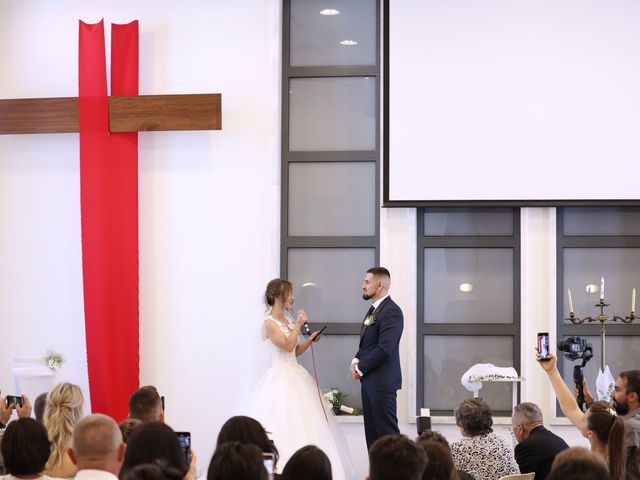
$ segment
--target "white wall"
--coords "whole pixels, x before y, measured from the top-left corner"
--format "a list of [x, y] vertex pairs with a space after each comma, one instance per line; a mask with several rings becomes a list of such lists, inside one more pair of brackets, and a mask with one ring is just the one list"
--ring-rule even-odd
[[[157, 385], [167, 401], [167, 422], [177, 429], [193, 431], [194, 446], [205, 473], [219, 427], [234, 411], [235, 401], [249, 389], [255, 370], [252, 352], [263, 313], [261, 294], [267, 281], [279, 272], [279, 154], [280, 2], [275, 0], [215, 1], [70, 1], [7, 0], [0, 2], [0, 98], [77, 96], [78, 19], [94, 23], [105, 17], [107, 33], [111, 24], [140, 19], [140, 94], [222, 92], [223, 130], [219, 132], [149, 133], [140, 134], [139, 185], [140, 238], [140, 321], [141, 383]], [[0, 390], [13, 394], [13, 381], [9, 366], [12, 356], [41, 356], [49, 345], [64, 353], [68, 360], [59, 377], [80, 384], [88, 396], [81, 273], [78, 137], [73, 134], [0, 137], [0, 307], [2, 343], [0, 350]]]
[[[223, 94], [223, 132], [149, 133], [140, 134], [140, 305], [141, 383], [157, 385], [167, 401], [167, 421], [175, 428], [192, 432], [200, 467], [205, 473], [219, 427], [236, 409], [236, 399], [245, 397], [260, 370], [253, 354], [263, 310], [260, 296], [268, 279], [279, 273], [279, 154], [280, 2], [275, 0], [234, 2], [104, 1], [70, 1], [6, 0], [0, 3], [0, 98], [77, 95], [77, 20], [119, 22], [140, 19], [140, 89], [142, 94], [216, 92]], [[2, 345], [0, 352], [0, 389], [9, 394], [13, 382], [9, 366], [12, 356], [41, 356], [49, 345], [66, 354], [67, 362], [59, 377], [78, 383], [88, 394], [81, 278], [78, 153], [77, 135], [0, 136], [0, 306]], [[522, 216], [522, 293], [524, 397], [543, 405], [547, 420], [552, 420], [552, 396], [545, 379], [530, 355], [537, 330], [553, 331], [555, 259], [552, 210], [524, 209]], [[406, 327], [401, 346], [405, 383], [399, 395], [400, 430], [414, 437], [415, 425], [409, 420], [414, 410], [416, 287], [416, 212], [411, 209], [381, 210], [381, 262], [393, 272], [392, 294], [405, 311]], [[359, 478], [364, 478], [368, 465], [362, 423], [344, 423], [343, 427]], [[585, 444], [572, 427], [553, 427], [574, 444]], [[459, 438], [457, 428], [449, 423], [436, 425], [451, 439]]]

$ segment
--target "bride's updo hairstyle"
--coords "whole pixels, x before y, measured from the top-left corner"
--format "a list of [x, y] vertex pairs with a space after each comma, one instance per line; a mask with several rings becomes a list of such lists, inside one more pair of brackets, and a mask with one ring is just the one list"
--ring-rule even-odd
[[292, 291], [293, 287], [292, 283], [288, 281], [283, 279], [278, 278], [270, 281], [267, 285], [265, 292], [265, 302], [268, 307], [272, 307], [275, 303], [275, 300], [278, 298], [284, 299]]

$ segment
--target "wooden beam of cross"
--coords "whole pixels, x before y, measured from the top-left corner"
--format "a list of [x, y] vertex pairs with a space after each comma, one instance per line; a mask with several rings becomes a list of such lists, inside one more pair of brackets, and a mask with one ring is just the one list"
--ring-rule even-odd
[[[109, 97], [109, 132], [203, 130], [221, 130], [221, 94], [188, 94], [183, 95], [113, 96]], [[59, 98], [10, 99], [0, 100], [0, 134], [78, 133], [78, 97], [65, 97]]]

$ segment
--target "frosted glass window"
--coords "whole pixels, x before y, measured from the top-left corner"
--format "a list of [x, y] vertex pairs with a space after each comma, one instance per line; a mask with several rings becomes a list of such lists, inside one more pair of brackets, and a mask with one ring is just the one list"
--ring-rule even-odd
[[[350, 373], [350, 367], [351, 361], [358, 349], [359, 335], [332, 335], [322, 337], [318, 343], [314, 345], [316, 366], [321, 392], [324, 393], [334, 387], [349, 395], [344, 404], [362, 409], [362, 404], [360, 392], [360, 383], [353, 380]], [[309, 350], [297, 360], [313, 375], [313, 367], [311, 351]], [[299, 409], [305, 406], [298, 406]]]
[[[377, 16], [375, 0], [335, 0], [328, 4], [326, 0], [300, 0], [291, 2], [290, 27], [290, 66], [369, 65], [376, 65], [376, 34]], [[329, 5], [333, 11], [327, 12]]]
[[375, 248], [294, 248], [288, 250], [288, 279], [293, 283], [295, 291], [295, 309], [302, 308], [308, 313], [311, 323], [361, 323], [370, 304], [363, 300], [361, 286], [367, 269], [375, 265]]
[[289, 165], [289, 236], [375, 236], [375, 214], [377, 206], [375, 199], [375, 162], [324, 163], [293, 163]]
[[571, 289], [574, 312], [579, 317], [594, 316], [600, 311], [593, 306], [599, 302], [601, 277], [605, 278], [605, 302], [611, 305], [606, 311], [610, 315], [627, 316], [631, 309], [631, 297], [634, 286], [640, 293], [640, 248], [565, 248], [563, 252], [564, 268], [563, 290], [564, 318], [568, 318], [569, 312], [567, 289]]
[[495, 323], [512, 324], [514, 316], [513, 307], [513, 250], [508, 248], [425, 248], [424, 253], [424, 323]]
[[564, 235], [571, 236], [636, 236], [640, 235], [640, 208], [636, 207], [613, 208], [609, 207], [568, 207], [562, 209], [564, 229]]
[[447, 209], [447, 211], [427, 210], [424, 215], [424, 236], [513, 236], [513, 210], [509, 209], [494, 210], [477, 208], [472, 210], [461, 209], [457, 210]]
[[376, 147], [376, 77], [332, 77], [330, 78], [298, 78], [290, 80], [289, 127], [289, 151], [374, 151]]
[[[423, 407], [435, 410], [453, 410], [462, 400], [473, 397], [473, 393], [464, 388], [460, 381], [463, 373], [476, 363], [491, 363], [500, 367], [513, 367], [513, 338], [505, 336], [448, 336], [430, 335], [424, 337], [424, 403]], [[484, 382], [479, 394], [489, 405], [494, 410], [512, 410], [512, 384]]]

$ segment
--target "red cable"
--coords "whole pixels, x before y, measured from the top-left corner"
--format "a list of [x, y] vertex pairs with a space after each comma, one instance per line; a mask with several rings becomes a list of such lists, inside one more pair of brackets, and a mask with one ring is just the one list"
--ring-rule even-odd
[[323, 400], [321, 395], [318, 378], [316, 367], [315, 358], [314, 348], [313, 344], [313, 340], [312, 340], [310, 345], [312, 354], [312, 358], [314, 374], [317, 390], [318, 396], [321, 406], [323, 412], [325, 416], [327, 423], [329, 423], [328, 419]]

